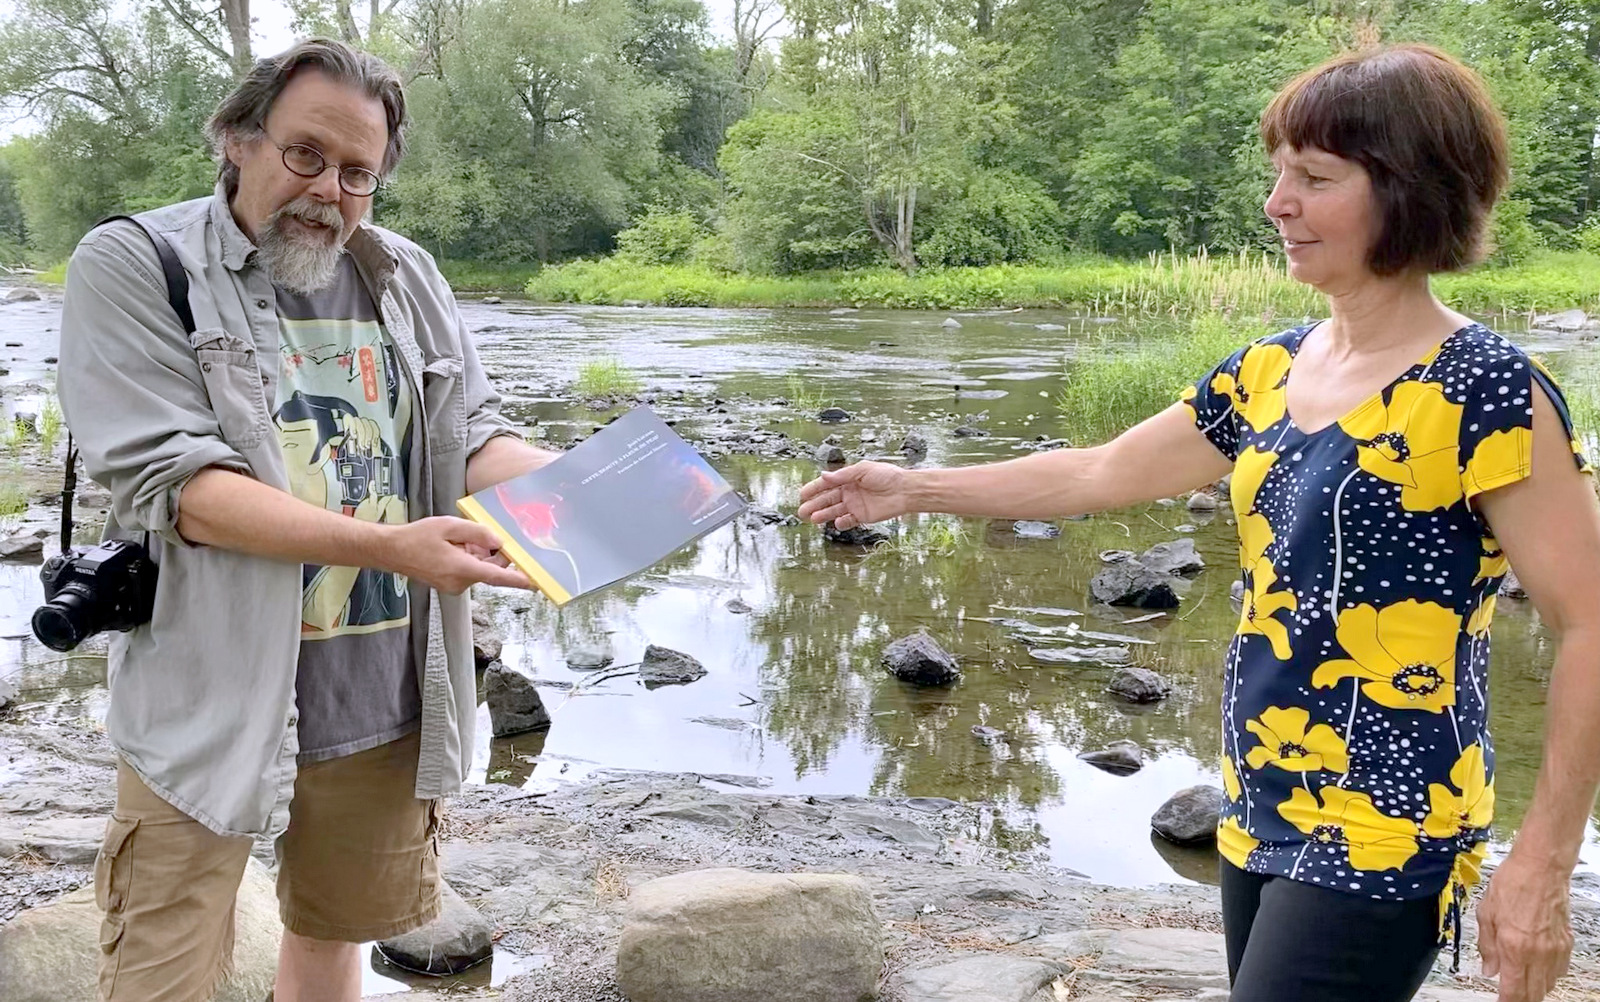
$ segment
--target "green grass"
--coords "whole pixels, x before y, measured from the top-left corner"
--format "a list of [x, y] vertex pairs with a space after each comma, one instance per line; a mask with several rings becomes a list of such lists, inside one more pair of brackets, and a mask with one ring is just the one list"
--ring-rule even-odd
[[1185, 322], [1175, 321], [1171, 328], [1155, 330], [1134, 345], [1116, 345], [1107, 340], [1099, 346], [1081, 346], [1076, 359], [1068, 363], [1065, 385], [1056, 402], [1063, 419], [1063, 430], [1072, 442], [1088, 444], [1106, 440], [1177, 401], [1184, 388], [1244, 344], [1271, 331], [1261, 321], [1229, 319], [1216, 312]]
[[14, 419], [0, 426], [0, 454], [17, 454], [23, 449], [29, 436], [28, 427], [20, 420]]
[[28, 503], [26, 495], [20, 486], [13, 483], [0, 485], [0, 517], [14, 517], [25, 513]]
[[605, 358], [595, 360], [582, 364], [573, 391], [582, 398], [602, 398], [613, 399], [630, 397], [638, 393], [641, 387], [640, 381], [616, 359]]
[[798, 374], [790, 374], [787, 379], [787, 398], [791, 406], [800, 411], [820, 411], [826, 404], [821, 394], [812, 390]]
[[495, 293], [519, 295], [539, 271], [537, 264], [507, 264], [472, 260], [450, 259], [438, 259], [438, 265], [453, 290], [458, 293]]
[[[526, 283], [526, 294], [540, 301], [603, 304], [645, 303], [667, 306], [728, 307], [809, 307], [847, 305], [921, 309], [1074, 306], [1100, 312], [1195, 316], [1211, 312], [1256, 317], [1295, 318], [1327, 312], [1321, 295], [1290, 278], [1276, 257], [1251, 253], [1214, 256], [1202, 253], [1185, 256], [1165, 254], [1134, 262], [1087, 255], [1051, 265], [1000, 265], [981, 268], [925, 269], [913, 276], [887, 269], [780, 276], [728, 273], [696, 265], [647, 266], [615, 258], [580, 261], [546, 268]], [[1600, 309], [1600, 255], [1572, 252], [1540, 252], [1520, 265], [1438, 277], [1434, 286], [1442, 298], [1457, 308], [1480, 314], [1550, 311], [1577, 307]]]
[[41, 409], [37, 422], [41, 448], [47, 458], [53, 456], [63, 423], [63, 416], [59, 405], [54, 397], [48, 397]]
[[66, 278], [67, 262], [63, 260], [34, 276], [35, 280], [45, 284], [60, 286], [64, 285]]

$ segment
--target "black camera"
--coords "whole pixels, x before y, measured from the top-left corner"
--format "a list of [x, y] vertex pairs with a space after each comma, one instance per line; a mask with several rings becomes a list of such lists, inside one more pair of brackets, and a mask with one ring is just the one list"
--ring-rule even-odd
[[395, 461], [391, 456], [372, 456], [350, 455], [338, 459], [338, 475], [341, 486], [341, 504], [351, 507], [359, 506], [370, 494], [385, 496], [395, 493], [394, 481]]
[[105, 630], [127, 631], [151, 620], [155, 598], [157, 568], [140, 544], [125, 540], [109, 540], [89, 549], [58, 554], [48, 559], [40, 571], [46, 602], [33, 613], [32, 626], [35, 636], [50, 649], [65, 652], [73, 649], [89, 637]]

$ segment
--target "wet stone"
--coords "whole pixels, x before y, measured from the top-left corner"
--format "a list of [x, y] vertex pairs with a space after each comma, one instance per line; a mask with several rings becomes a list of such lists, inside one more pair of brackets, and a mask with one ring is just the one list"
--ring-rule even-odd
[[1154, 609], [1176, 608], [1180, 603], [1170, 577], [1151, 570], [1136, 560], [1125, 560], [1111, 564], [1094, 576], [1090, 584], [1091, 595], [1095, 601], [1115, 606], [1129, 606]]
[[1052, 523], [1032, 520], [1019, 520], [1013, 524], [1013, 531], [1019, 538], [1028, 539], [1051, 539], [1059, 537], [1061, 533], [1060, 528]]
[[901, 452], [909, 456], [921, 456], [926, 455], [928, 448], [927, 440], [920, 434], [911, 431], [904, 438], [900, 447]]
[[420, 928], [377, 944], [376, 949], [386, 960], [404, 970], [436, 977], [458, 974], [491, 958], [493, 953], [493, 926], [458, 894], [448, 883], [441, 883], [442, 910], [438, 917]]
[[1197, 550], [1194, 541], [1189, 539], [1181, 539], [1155, 545], [1137, 558], [1138, 562], [1158, 574], [1181, 576], [1189, 576], [1199, 573], [1206, 565]]
[[592, 671], [604, 668], [611, 664], [614, 660], [612, 655], [596, 647], [579, 647], [567, 652], [566, 657], [566, 663], [569, 669], [580, 671]]
[[820, 411], [816, 420], [822, 423], [840, 423], [852, 420], [852, 415], [844, 409], [835, 407], [829, 407]]
[[1218, 787], [1200, 784], [1182, 790], [1175, 794], [1152, 816], [1151, 826], [1160, 836], [1180, 845], [1201, 845], [1215, 839], [1215, 831], [1224, 801], [1224, 792]]
[[955, 658], [924, 630], [915, 634], [893, 641], [883, 652], [881, 662], [890, 673], [905, 681], [924, 686], [940, 686], [952, 684], [962, 676]]
[[973, 734], [978, 740], [987, 745], [993, 745], [1005, 742], [1009, 739], [1006, 732], [997, 728], [984, 725], [974, 725], [971, 730]]
[[640, 678], [648, 686], [691, 683], [705, 676], [708, 672], [698, 660], [684, 653], [650, 644], [646, 649], [640, 668]]
[[822, 526], [822, 533], [827, 540], [836, 544], [863, 547], [872, 547], [889, 541], [890, 535], [871, 526], [856, 526], [840, 531], [831, 520]]
[[1159, 701], [1170, 693], [1170, 685], [1161, 675], [1151, 669], [1135, 666], [1128, 666], [1120, 669], [1113, 677], [1108, 686], [1109, 692], [1135, 703], [1147, 703]]
[[1131, 740], [1120, 740], [1111, 743], [1103, 749], [1079, 753], [1078, 758], [1105, 771], [1118, 775], [1127, 775], [1138, 771], [1143, 765], [1143, 753], [1138, 743]]
[[987, 437], [990, 433], [983, 429], [976, 428], [971, 426], [964, 425], [956, 427], [952, 433], [956, 437], [960, 438], [977, 437]]
[[818, 446], [814, 454], [814, 459], [818, 464], [827, 465], [839, 465], [844, 463], [846, 459], [845, 453], [838, 445], [830, 444], [823, 444]]
[[489, 709], [494, 737], [507, 737], [549, 727], [552, 721], [532, 680], [516, 671], [496, 662], [486, 669], [483, 683], [485, 700]]

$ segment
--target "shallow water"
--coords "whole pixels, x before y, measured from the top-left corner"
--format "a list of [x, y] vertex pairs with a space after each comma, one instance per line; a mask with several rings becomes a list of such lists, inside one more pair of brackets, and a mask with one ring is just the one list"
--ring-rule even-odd
[[[499, 605], [505, 662], [539, 679], [555, 723], [548, 733], [491, 743], [484, 718], [474, 778], [536, 786], [576, 779], [601, 768], [695, 771], [778, 792], [942, 796], [992, 804], [969, 838], [1036, 853], [1102, 881], [1124, 884], [1210, 878], [1214, 856], [1174, 849], [1150, 837], [1149, 816], [1173, 791], [1196, 782], [1217, 782], [1221, 659], [1238, 612], [1229, 597], [1237, 546], [1226, 512], [1199, 523], [1182, 507], [1148, 506], [1061, 524], [1057, 540], [1021, 540], [1008, 522], [965, 521], [954, 539], [943, 517], [919, 517], [899, 526], [897, 544], [869, 555], [825, 543], [813, 527], [725, 527], [642, 577], [558, 611], [534, 595]], [[893, 450], [910, 429], [928, 438], [930, 464], [963, 464], [1025, 454], [1032, 441], [1061, 434], [1054, 404], [1064, 361], [1078, 345], [1152, 334], [1147, 326], [1038, 311], [958, 315], [960, 329], [941, 326], [947, 315], [909, 312], [748, 311], [563, 308], [467, 303], [464, 312], [511, 415], [554, 444], [584, 437], [610, 415], [570, 400], [568, 387], [583, 362], [608, 355], [624, 362], [690, 440], [707, 441], [719, 425], [786, 432], [804, 454], [832, 433], [852, 459]], [[1513, 833], [1532, 790], [1552, 648], [1549, 637], [1525, 602], [1502, 601], [1497, 622], [1493, 674], [1501, 839]], [[20, 637], [38, 591], [32, 568], [0, 567], [0, 673], [21, 671], [31, 716], [103, 713], [99, 660], [49, 663], [57, 656]], [[1181, 608], [1155, 620], [1130, 624], [1142, 611], [1092, 608], [1086, 590], [1103, 549], [1142, 550], [1188, 526], [1209, 567], [1192, 582]], [[1130, 707], [1104, 692], [1110, 668], [1040, 664], [995, 617], [1132, 637], [1137, 662], [1156, 667], [1178, 685], [1173, 697], [1152, 708]], [[562, 654], [575, 646], [605, 645], [623, 673], [649, 642], [685, 651], [705, 663], [709, 676], [691, 685], [645, 690], [631, 674], [572, 672]], [[883, 644], [924, 626], [962, 660], [966, 678], [950, 690], [917, 690], [887, 677], [876, 661]], [[712, 462], [760, 505], [793, 510], [799, 485], [817, 473], [811, 461], [722, 454]], [[0, 313], [0, 324], [24, 319], [9, 381], [19, 396], [48, 383], [54, 320], [44, 307], [32, 314]], [[1115, 777], [1077, 760], [1077, 753], [1125, 737], [1144, 746], [1147, 765], [1133, 776]], [[1557, 365], [1593, 369], [1600, 345], [1523, 338]], [[856, 416], [849, 424], [819, 425], [815, 406], [841, 406]], [[972, 735], [975, 724], [999, 728], [1009, 740], [990, 746]], [[988, 430], [983, 439], [952, 436], [961, 423]], [[1600, 840], [1591, 824], [1586, 858], [1600, 862]], [[808, 409], [777, 402], [799, 395]]]

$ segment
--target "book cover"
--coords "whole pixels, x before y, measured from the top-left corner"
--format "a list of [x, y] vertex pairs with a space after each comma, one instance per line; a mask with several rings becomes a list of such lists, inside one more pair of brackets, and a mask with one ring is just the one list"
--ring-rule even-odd
[[712, 467], [647, 406], [628, 412], [546, 466], [459, 500], [458, 507], [465, 516], [488, 526], [501, 538], [505, 555], [559, 606], [644, 570], [736, 517], [746, 507], [743, 501]]

